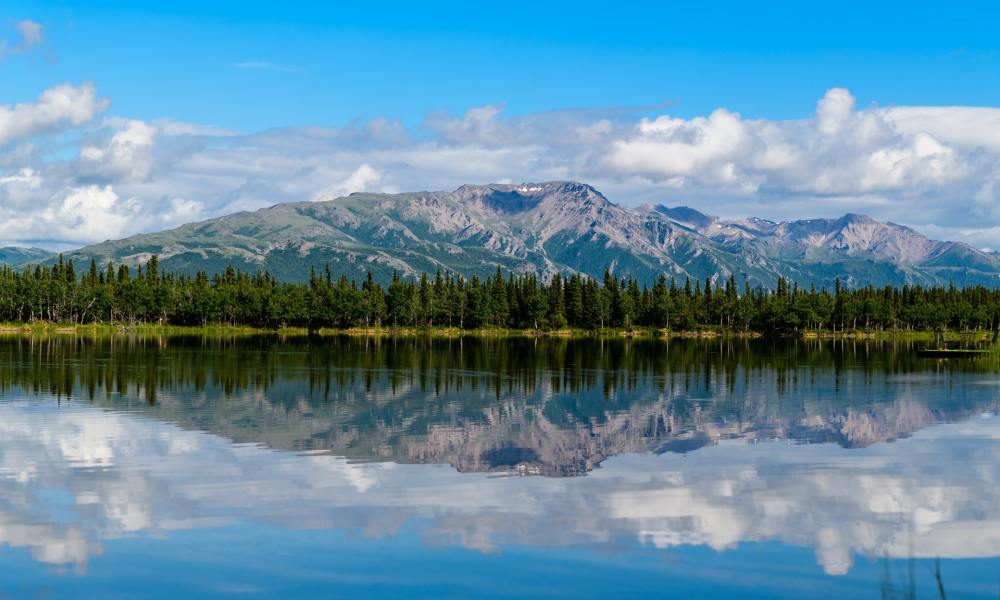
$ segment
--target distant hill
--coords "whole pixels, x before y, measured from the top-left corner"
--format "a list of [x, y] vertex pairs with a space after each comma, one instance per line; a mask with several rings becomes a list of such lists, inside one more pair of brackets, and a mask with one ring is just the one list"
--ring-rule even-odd
[[0, 265], [6, 265], [14, 267], [18, 267], [26, 264], [43, 260], [54, 255], [52, 252], [37, 248], [15, 247], [0, 247]]
[[831, 286], [837, 276], [848, 286], [918, 283], [1000, 285], [1000, 257], [961, 243], [934, 241], [909, 228], [859, 215], [846, 215], [840, 218], [777, 222], [755, 219], [725, 221], [686, 207], [645, 206], [633, 208], [616, 205], [591, 186], [571, 181], [533, 184], [465, 185], [451, 192], [418, 192], [395, 194], [358, 193], [323, 201], [282, 204], [253, 212], [238, 213], [169, 230], [100, 243], [66, 255], [76, 261], [143, 263], [157, 253], [164, 269], [192, 273], [198, 270], [218, 272], [230, 265], [250, 272], [264, 268], [283, 280], [306, 281], [311, 270], [330, 265], [335, 274], [359, 278], [370, 270], [383, 282], [395, 271], [405, 276], [442, 269], [468, 276], [490, 274], [500, 267], [505, 271], [533, 272], [543, 277], [577, 272], [600, 278], [606, 267], [650, 282], [661, 273], [680, 278], [735, 277], [754, 286], [772, 287], [781, 274], [803, 285]]

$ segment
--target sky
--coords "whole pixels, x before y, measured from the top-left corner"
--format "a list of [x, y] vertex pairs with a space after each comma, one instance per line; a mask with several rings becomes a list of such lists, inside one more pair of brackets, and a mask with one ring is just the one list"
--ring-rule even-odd
[[725, 217], [814, 218], [858, 212], [912, 226], [927, 235], [1000, 249], [1000, 4], [995, 2], [683, 3], [600, 2], [407, 3], [15, 1], [0, 9], [0, 243], [62, 249], [287, 201], [315, 200], [357, 191], [452, 189], [462, 184], [572, 179], [590, 182], [619, 204], [682, 204]]

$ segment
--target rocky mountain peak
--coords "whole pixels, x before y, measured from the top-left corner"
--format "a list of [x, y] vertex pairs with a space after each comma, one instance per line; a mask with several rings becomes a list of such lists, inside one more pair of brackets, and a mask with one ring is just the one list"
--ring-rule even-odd
[[880, 223], [873, 218], [867, 215], [855, 213], [848, 213], [840, 218], [833, 221], [835, 222], [845, 224], [867, 224]]
[[612, 205], [602, 194], [590, 185], [571, 181], [555, 181], [551, 182], [510, 184], [462, 185], [451, 194], [457, 200], [464, 203], [477, 204], [491, 211], [504, 214], [522, 213], [530, 211], [544, 204], [573, 204], [582, 207], [595, 204], [602, 206]]

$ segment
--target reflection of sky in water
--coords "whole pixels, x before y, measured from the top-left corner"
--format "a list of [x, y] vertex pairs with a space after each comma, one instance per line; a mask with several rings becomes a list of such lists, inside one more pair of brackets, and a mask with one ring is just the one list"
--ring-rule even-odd
[[77, 403], [37, 400], [0, 403], [0, 541], [7, 546], [29, 549], [34, 561], [85, 572], [110, 544], [234, 526], [306, 530], [342, 530], [384, 542], [415, 535], [433, 547], [463, 547], [491, 555], [511, 545], [572, 548], [578, 545], [618, 552], [623, 546], [683, 552], [698, 547], [730, 552], [747, 543], [773, 543], [811, 549], [821, 569], [832, 576], [851, 572], [859, 555], [877, 560], [881, 557], [989, 558], [1000, 554], [1000, 417], [977, 416], [968, 421], [930, 426], [904, 439], [851, 450], [832, 444], [727, 441], [684, 455], [627, 454], [613, 457], [582, 478], [502, 477], [481, 473], [460, 473], [448, 466], [352, 462], [329, 455], [278, 452], [122, 412], [109, 411]]

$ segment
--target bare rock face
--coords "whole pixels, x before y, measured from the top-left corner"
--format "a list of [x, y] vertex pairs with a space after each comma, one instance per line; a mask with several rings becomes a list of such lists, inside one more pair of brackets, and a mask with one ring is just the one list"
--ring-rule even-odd
[[177, 229], [98, 244], [70, 254], [71, 259], [86, 263], [91, 259], [140, 262], [140, 258], [160, 253], [163, 268], [186, 272], [223, 270], [230, 265], [252, 271], [267, 269], [281, 279], [303, 282], [312, 268], [331, 267], [335, 274], [359, 278], [369, 269], [384, 282], [396, 271], [407, 277], [421, 272], [450, 271], [468, 277], [501, 270], [550, 277], [556, 273], [601, 277], [606, 268], [650, 283], [660, 276], [720, 280], [732, 276], [755, 287], [772, 288], [781, 275], [799, 284], [831, 287], [838, 277], [844, 285], [958, 284], [1000, 285], [1000, 257], [963, 244], [931, 240], [907, 227], [850, 214], [840, 218], [773, 222], [755, 218], [728, 222], [687, 207], [646, 206], [631, 208], [615, 204], [588, 184], [565, 182], [465, 185], [453, 191], [392, 194], [358, 193], [316, 202], [291, 203], [182, 226]]

